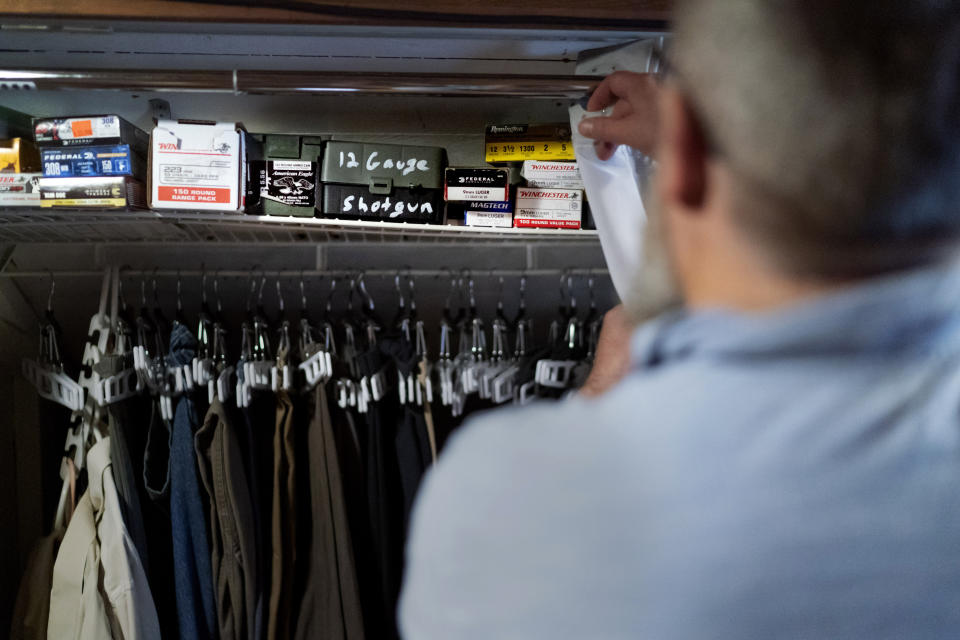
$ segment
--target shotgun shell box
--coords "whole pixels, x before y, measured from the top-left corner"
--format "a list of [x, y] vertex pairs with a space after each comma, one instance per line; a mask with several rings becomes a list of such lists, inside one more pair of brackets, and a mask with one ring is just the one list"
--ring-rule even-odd
[[488, 125], [485, 134], [485, 162], [496, 163], [531, 160], [558, 161], [571, 161], [575, 159], [569, 124], [522, 124]]
[[447, 214], [448, 224], [452, 222], [462, 223], [467, 226], [482, 227], [493, 227], [508, 228], [513, 227], [513, 204], [509, 201], [497, 202], [479, 201], [477, 202], [450, 202], [447, 206]]
[[388, 195], [379, 195], [371, 192], [368, 187], [333, 184], [323, 184], [323, 204], [325, 212], [336, 218], [374, 220], [392, 222], [405, 222], [429, 224], [441, 224], [443, 212], [442, 192], [438, 189], [408, 188], [394, 187]]
[[39, 184], [42, 174], [38, 173], [0, 173], [0, 207], [40, 206], [40, 193]]
[[528, 160], [523, 163], [522, 173], [529, 187], [552, 189], [585, 189], [576, 162], [549, 162]]
[[145, 177], [145, 162], [137, 155], [133, 153], [129, 145], [111, 145], [113, 146], [45, 148], [41, 152], [43, 166], [44, 177], [101, 177], [130, 175], [141, 179]]
[[434, 224], [441, 224], [443, 215], [443, 171], [446, 151], [442, 148], [387, 144], [329, 141], [326, 146], [323, 157], [321, 176], [323, 191], [322, 211], [326, 217]]
[[514, 226], [521, 228], [558, 228], [579, 229], [581, 225], [581, 218], [583, 199], [582, 191], [578, 190], [544, 189], [522, 187], [517, 189], [516, 210], [514, 221]]
[[314, 217], [320, 201], [319, 164], [324, 142], [323, 138], [311, 136], [264, 134], [256, 137], [262, 139], [265, 159], [261, 161], [251, 161], [248, 168], [249, 180], [247, 190], [246, 212], [251, 214], [285, 216]]
[[127, 208], [146, 208], [145, 188], [142, 182], [128, 176], [108, 177], [40, 178], [40, 203], [42, 207], [68, 207]]
[[148, 137], [146, 133], [129, 122], [116, 115], [97, 115], [63, 118], [34, 118], [34, 139], [39, 147], [81, 146], [127, 144], [135, 153], [145, 156], [148, 148]]
[[242, 211], [245, 204], [248, 174], [248, 162], [262, 159], [261, 144], [235, 123], [161, 120], [152, 132], [148, 174], [151, 208], [227, 211]]
[[40, 171], [40, 159], [38, 151], [29, 140], [21, 138], [0, 140], [0, 173], [28, 173]]
[[509, 200], [510, 172], [503, 168], [458, 168], [448, 167], [445, 172], [444, 197], [446, 201], [487, 202], [503, 202]]

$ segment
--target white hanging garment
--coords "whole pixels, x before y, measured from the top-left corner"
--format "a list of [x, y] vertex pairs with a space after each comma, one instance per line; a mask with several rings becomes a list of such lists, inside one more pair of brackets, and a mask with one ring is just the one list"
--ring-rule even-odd
[[89, 450], [87, 457], [89, 486], [79, 502], [62, 541], [54, 567], [48, 623], [48, 639], [119, 638], [126, 640], [152, 640], [161, 638], [157, 614], [145, 571], [122, 519], [110, 458], [110, 437], [101, 440]]

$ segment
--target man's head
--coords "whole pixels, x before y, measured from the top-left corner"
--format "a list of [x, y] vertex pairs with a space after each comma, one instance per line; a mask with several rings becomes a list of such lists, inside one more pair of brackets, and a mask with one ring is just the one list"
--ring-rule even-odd
[[943, 0], [847, 0], [678, 0], [670, 58], [672, 72], [661, 97], [658, 188], [673, 266], [688, 298], [721, 285], [735, 271], [772, 273], [789, 282], [832, 283], [902, 269], [935, 259], [953, 250], [960, 235], [960, 4]]

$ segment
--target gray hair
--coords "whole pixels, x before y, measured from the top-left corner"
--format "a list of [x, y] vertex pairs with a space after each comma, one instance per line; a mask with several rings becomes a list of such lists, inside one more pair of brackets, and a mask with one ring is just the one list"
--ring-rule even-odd
[[687, 94], [713, 148], [737, 179], [737, 219], [769, 256], [787, 271], [821, 277], [852, 277], [905, 268], [953, 251], [960, 236], [960, 2], [943, 0], [678, 0], [671, 58], [678, 83]]

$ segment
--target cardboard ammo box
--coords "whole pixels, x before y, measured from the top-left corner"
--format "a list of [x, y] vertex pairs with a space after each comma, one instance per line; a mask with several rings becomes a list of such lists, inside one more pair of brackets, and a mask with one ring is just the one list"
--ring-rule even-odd
[[314, 217], [321, 201], [321, 193], [319, 175], [319, 161], [322, 154], [324, 140], [320, 137], [288, 135], [265, 134], [259, 137], [263, 139], [264, 160], [251, 161], [248, 166], [249, 179], [248, 184], [246, 210], [248, 214], [263, 215]]
[[132, 151], [142, 156], [146, 156], [149, 138], [145, 132], [117, 115], [94, 115], [59, 118], [35, 118], [33, 122], [34, 130], [34, 138], [38, 146], [43, 147], [110, 145], [128, 144]]
[[146, 175], [146, 162], [138, 155], [133, 152], [128, 144], [105, 146], [44, 148], [41, 153], [44, 177], [87, 177], [132, 176], [143, 182]]
[[485, 132], [485, 162], [492, 163], [519, 162], [528, 160], [547, 161], [575, 161], [571, 132], [568, 122], [556, 124], [517, 124], [487, 125]]
[[504, 202], [509, 200], [510, 174], [509, 169], [488, 167], [474, 168], [448, 167], [445, 172], [444, 195], [446, 201], [477, 202]]
[[414, 223], [441, 224], [443, 217], [443, 171], [445, 163], [445, 149], [438, 147], [331, 141], [326, 144], [323, 158], [321, 176], [323, 187], [322, 211], [325, 217]]
[[510, 200], [498, 202], [489, 201], [467, 202], [447, 202], [447, 223], [451, 224], [476, 227], [490, 227], [509, 228], [513, 227], [513, 216], [514, 206]]
[[521, 228], [556, 228], [581, 229], [583, 190], [544, 189], [520, 187], [517, 191], [514, 220], [514, 226]]
[[526, 160], [523, 164], [522, 172], [528, 187], [554, 189], [584, 189], [584, 185], [576, 162], [554, 162]]
[[152, 133], [148, 172], [150, 207], [156, 209], [177, 209], [234, 212], [243, 211], [246, 199], [248, 162], [262, 158], [262, 144], [236, 123], [182, 120], [159, 120]]
[[40, 207], [77, 207], [114, 208], [121, 209], [146, 207], [145, 189], [142, 182], [128, 176], [107, 177], [40, 178]]
[[23, 138], [0, 140], [0, 173], [26, 173], [37, 172], [41, 170], [40, 157], [38, 151], [31, 141]]
[[42, 174], [38, 173], [0, 173], [0, 208], [9, 207], [35, 207], [40, 205], [40, 195], [39, 184]]

